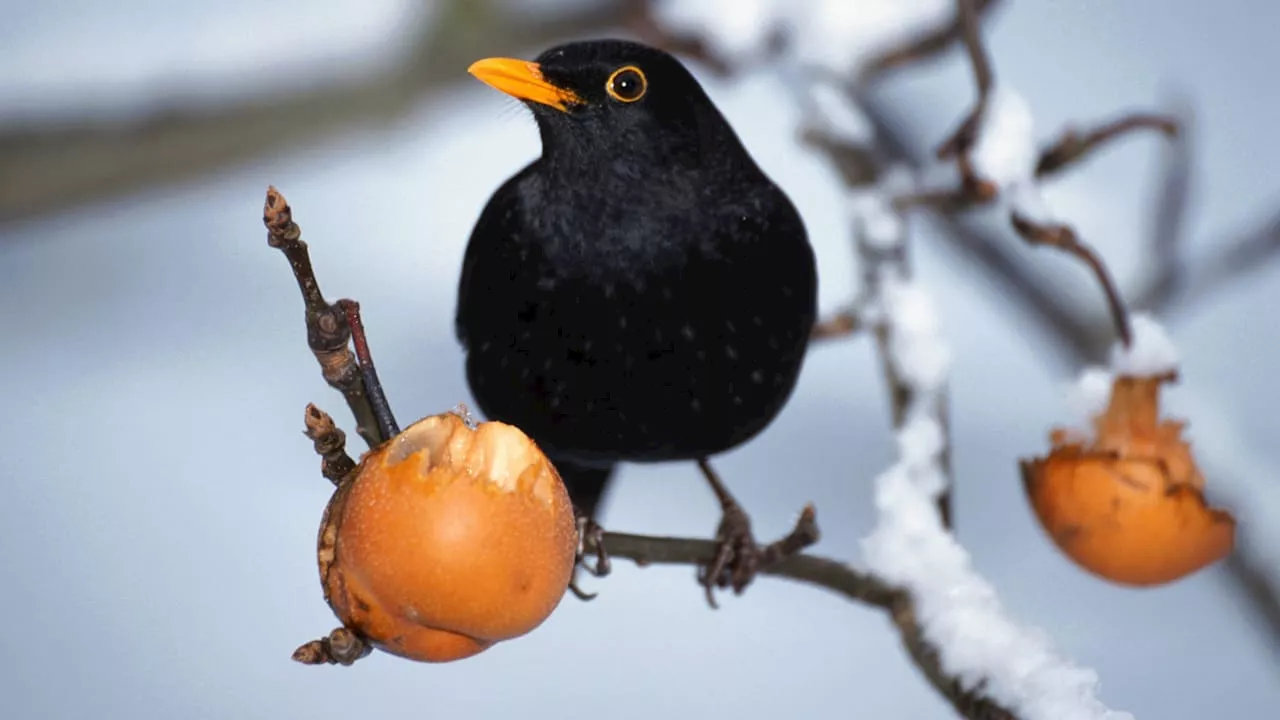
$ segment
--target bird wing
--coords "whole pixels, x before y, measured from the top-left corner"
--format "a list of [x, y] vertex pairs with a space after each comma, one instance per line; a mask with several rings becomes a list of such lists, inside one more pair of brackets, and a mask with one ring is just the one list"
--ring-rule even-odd
[[518, 225], [519, 213], [517, 187], [524, 177], [534, 167], [532, 163], [510, 178], [490, 197], [474, 227], [464, 254], [459, 280], [455, 313], [455, 335], [464, 348], [469, 347], [468, 327], [484, 326], [484, 316], [497, 308], [489, 301], [495, 279], [502, 278], [509, 279], [519, 273], [523, 264]]

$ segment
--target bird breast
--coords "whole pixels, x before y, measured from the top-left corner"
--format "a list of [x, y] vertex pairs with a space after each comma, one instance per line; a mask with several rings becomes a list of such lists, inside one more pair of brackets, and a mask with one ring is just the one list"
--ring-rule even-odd
[[489, 301], [506, 304], [510, 323], [472, 338], [467, 370], [477, 401], [486, 414], [517, 424], [555, 455], [589, 461], [651, 461], [700, 457], [724, 451], [755, 435], [776, 416], [794, 387], [813, 320], [815, 296], [812, 256], [805, 237], [753, 237], [698, 229], [696, 236], [682, 235], [659, 217], [633, 225], [625, 237], [610, 236], [608, 219], [602, 217], [594, 245], [561, 232], [556, 242], [528, 248], [526, 272]]

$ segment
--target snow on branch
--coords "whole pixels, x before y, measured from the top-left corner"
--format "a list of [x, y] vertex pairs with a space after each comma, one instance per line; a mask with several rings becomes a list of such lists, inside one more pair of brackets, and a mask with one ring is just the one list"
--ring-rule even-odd
[[1005, 612], [994, 588], [973, 569], [970, 556], [944, 525], [937, 508], [938, 497], [949, 484], [942, 460], [947, 447], [943, 398], [951, 357], [930, 293], [908, 276], [905, 263], [906, 222], [889, 223], [883, 216], [888, 203], [883, 186], [879, 203], [871, 192], [860, 195], [854, 206], [860, 255], [873, 263], [864, 273], [873, 296], [866, 300], [867, 313], [879, 323], [885, 341], [881, 347], [894, 371], [894, 381], [907, 386], [905, 419], [895, 434], [899, 460], [875, 479], [876, 528], [862, 541], [863, 559], [870, 572], [907, 591], [925, 640], [936, 649], [942, 669], [969, 691], [982, 694], [1025, 720], [1095, 719], [1124, 720], [1132, 715], [1110, 710], [1096, 697], [1098, 674], [1058, 655], [1042, 632], [1021, 626]]
[[[1086, 367], [1070, 392], [1074, 414], [1090, 419], [1105, 406], [1117, 372], [1140, 374], [1173, 368], [1178, 356], [1155, 320], [1145, 315], [1128, 316], [1118, 289], [1101, 258], [1046, 203], [1038, 184], [1075, 166], [1095, 152], [1137, 131], [1155, 130], [1170, 140], [1175, 160], [1166, 174], [1163, 198], [1155, 209], [1158, 238], [1152, 245], [1154, 273], [1134, 294], [1134, 307], [1159, 311], [1197, 298], [1280, 252], [1280, 224], [1273, 218], [1193, 265], [1175, 253], [1187, 177], [1185, 119], [1154, 113], [1126, 113], [1086, 128], [1064, 127], [1050, 143], [1036, 147], [1034, 115], [1023, 97], [997, 77], [979, 32], [978, 17], [997, 3], [981, 0], [958, 0], [940, 11], [938, 2], [891, 1], [890, 13], [916, 14], [892, 28], [883, 25], [882, 3], [869, 0], [797, 2], [782, 10], [785, 0], [756, 3], [769, 9], [768, 27], [756, 33], [760, 43], [745, 54], [781, 56], [781, 60], [818, 59], [810, 94], [801, 101], [829, 118], [809, 119], [802, 137], [809, 146], [830, 159], [853, 196], [850, 202], [862, 228], [861, 249], [886, 250], [905, 210], [924, 206], [941, 219], [956, 245], [985, 276], [1012, 291], [1058, 340], [1057, 348], [1078, 361], [1102, 356], [1113, 337], [1120, 339], [1108, 367]], [[972, 68], [978, 99], [954, 134], [938, 147], [937, 159], [953, 162], [961, 177], [957, 186], [915, 187], [912, 192], [882, 193], [888, 163], [905, 162], [918, 173], [947, 168], [930, 167], [910, 149], [906, 138], [859, 88], [866, 77], [917, 62], [959, 43], [963, 45]], [[1013, 230], [1032, 246], [1048, 245], [1073, 255], [1091, 268], [1106, 296], [1113, 332], [1098, 327], [1097, 316], [1045, 291], [1023, 264], [990, 234], [959, 224], [965, 209], [994, 204], [1006, 212]], [[1280, 636], [1280, 564], [1267, 549], [1279, 546], [1256, 529], [1266, 523], [1243, 524], [1246, 551], [1229, 557], [1227, 568], [1275, 639]], [[1280, 494], [1251, 487], [1270, 475], [1265, 470], [1225, 461], [1246, 455], [1234, 443], [1221, 441], [1222, 430], [1200, 441], [1212, 465], [1243, 476], [1224, 480], [1238, 509], [1280, 505]], [[661, 12], [679, 4], [683, 15], [668, 26], [678, 33], [696, 33], [712, 53], [721, 47], [718, 25], [723, 13], [732, 13], [729, 1], [654, 2]], [[826, 338], [871, 329], [878, 320], [863, 303], [824, 322], [817, 337]], [[826, 38], [842, 26], [832, 12], [857, 13], [868, 10], [864, 28], [843, 37], [847, 66], [829, 52]], [[875, 40], [877, 33], [908, 44], [887, 50]], [[838, 106], [830, 87], [846, 94], [852, 109]], [[903, 387], [890, 388], [896, 404]], [[901, 434], [904, 420], [895, 416], [895, 427]], [[1208, 430], [1202, 417], [1195, 426]], [[1218, 431], [1230, 425], [1212, 423]]]
[[699, 36], [716, 56], [735, 64], [764, 54], [780, 35], [787, 41], [784, 51], [795, 60], [841, 74], [860, 75], [870, 68], [892, 64], [903, 48], [924, 45], [926, 50], [940, 42], [933, 35], [953, 17], [952, 0], [658, 0], [651, 5], [656, 20], [670, 33]]

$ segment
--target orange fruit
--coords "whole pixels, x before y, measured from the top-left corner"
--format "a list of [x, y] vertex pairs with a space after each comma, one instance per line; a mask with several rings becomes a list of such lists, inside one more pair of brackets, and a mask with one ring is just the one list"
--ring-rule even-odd
[[557, 471], [533, 441], [516, 427], [491, 421], [472, 427], [456, 414], [446, 413], [422, 419], [363, 457], [352, 478], [336, 490], [324, 514], [319, 541], [319, 565], [326, 600], [342, 622], [381, 650], [418, 661], [445, 662], [472, 656], [501, 641], [524, 635], [539, 626], [555, 610], [571, 580], [578, 540], [573, 507]]
[[1123, 376], [1115, 378], [1108, 408], [1094, 419], [1095, 435], [1092, 439], [1077, 438], [1060, 429], [1051, 433], [1053, 451], [1046, 457], [1021, 462], [1024, 490], [1042, 527], [1060, 550], [1083, 568], [1103, 578], [1125, 585], [1146, 586], [1168, 583], [1191, 574], [1225, 557], [1234, 547], [1235, 521], [1228, 512], [1210, 507], [1202, 494], [1205, 482], [1186, 441], [1181, 438], [1184, 423], [1159, 419], [1159, 390], [1172, 376], [1134, 378]]

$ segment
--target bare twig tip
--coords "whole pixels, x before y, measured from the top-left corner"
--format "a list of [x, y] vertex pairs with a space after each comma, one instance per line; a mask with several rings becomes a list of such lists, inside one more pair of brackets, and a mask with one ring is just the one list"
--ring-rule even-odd
[[268, 241], [272, 247], [281, 247], [288, 243], [297, 242], [301, 234], [300, 228], [292, 219], [291, 209], [286, 199], [273, 186], [269, 186], [264, 205], [263, 222], [269, 232]]
[[308, 403], [305, 412], [305, 416], [304, 420], [308, 437], [314, 439], [320, 435], [331, 432], [335, 429], [335, 424], [332, 417], [312, 403]]

